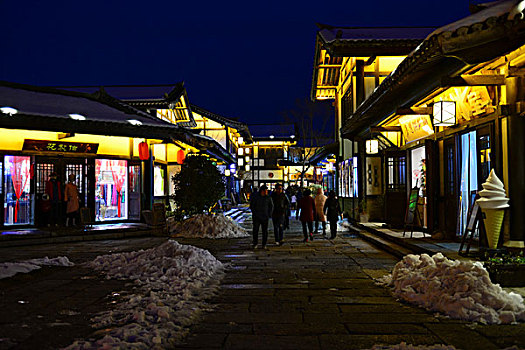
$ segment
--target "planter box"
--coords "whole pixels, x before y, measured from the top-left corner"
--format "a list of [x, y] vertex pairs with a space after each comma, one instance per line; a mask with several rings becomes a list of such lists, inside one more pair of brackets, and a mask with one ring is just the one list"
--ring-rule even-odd
[[521, 287], [525, 286], [525, 265], [497, 265], [493, 267], [495, 268], [487, 269], [489, 273], [492, 283], [497, 283], [504, 287]]

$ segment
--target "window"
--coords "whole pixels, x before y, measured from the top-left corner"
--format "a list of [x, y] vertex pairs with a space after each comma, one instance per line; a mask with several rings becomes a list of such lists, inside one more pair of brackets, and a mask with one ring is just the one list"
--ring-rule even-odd
[[164, 196], [166, 195], [165, 190], [165, 169], [158, 165], [154, 167], [154, 196]]
[[403, 157], [388, 157], [387, 165], [388, 169], [388, 177], [387, 190], [394, 191], [406, 191], [406, 157], [402, 156]]
[[4, 156], [4, 163], [5, 165], [4, 180], [5, 195], [4, 200], [4, 225], [25, 225], [33, 223], [32, 197], [30, 191], [30, 156]]
[[118, 160], [96, 159], [95, 170], [96, 183], [95, 184], [95, 204], [96, 220], [98, 221], [127, 219], [128, 215], [128, 197], [127, 199], [128, 178], [127, 161], [123, 160]]
[[36, 164], [36, 193], [39, 194], [43, 194], [45, 193], [46, 185], [47, 180], [48, 182], [49, 176], [50, 174], [55, 171], [54, 168], [54, 164]]

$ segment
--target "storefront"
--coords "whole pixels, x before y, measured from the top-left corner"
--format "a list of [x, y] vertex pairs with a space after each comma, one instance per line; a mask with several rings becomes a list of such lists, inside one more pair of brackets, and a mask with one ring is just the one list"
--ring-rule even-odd
[[[2, 210], [2, 227], [61, 225], [65, 222], [64, 186], [69, 180], [78, 187], [80, 207], [88, 209], [88, 217], [83, 218], [95, 223], [141, 220], [141, 211], [150, 209], [155, 198], [166, 200], [168, 191], [168, 169], [178, 164], [185, 153], [198, 150], [185, 142], [196, 144], [203, 143], [212, 144], [206, 139], [201, 140], [187, 132], [123, 104], [115, 104], [110, 95], [100, 99], [87, 94], [8, 83], [1, 83], [0, 88], [0, 104], [12, 109], [2, 108], [0, 135], [0, 171], [2, 182], [0, 187]], [[56, 175], [58, 185], [50, 186], [50, 177]], [[55, 209], [58, 214], [56, 220], [53, 213]]]

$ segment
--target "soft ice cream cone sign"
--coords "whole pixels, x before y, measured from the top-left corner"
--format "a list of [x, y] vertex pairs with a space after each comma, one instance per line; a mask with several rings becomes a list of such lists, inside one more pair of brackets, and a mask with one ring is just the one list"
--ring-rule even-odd
[[498, 178], [493, 169], [492, 169], [485, 183], [482, 184], [483, 190], [479, 192], [481, 198], [477, 200], [477, 203], [482, 210], [484, 219], [485, 231], [486, 231], [489, 248], [496, 249], [498, 243], [504, 216], [505, 209], [509, 207], [508, 202], [510, 198], [507, 198], [503, 182]]

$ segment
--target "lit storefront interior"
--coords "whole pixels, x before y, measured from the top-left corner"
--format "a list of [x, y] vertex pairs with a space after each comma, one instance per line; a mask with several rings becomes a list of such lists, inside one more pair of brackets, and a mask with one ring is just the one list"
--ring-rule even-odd
[[383, 163], [386, 168], [385, 221], [391, 223], [404, 214], [394, 209], [406, 207], [388, 198], [389, 188], [398, 187], [405, 202], [410, 188], [417, 185], [420, 190], [419, 210], [421, 214], [419, 225], [432, 233], [440, 233], [451, 239], [463, 233], [468, 212], [474, 201], [474, 197], [491, 170], [495, 170], [505, 184], [511, 203], [504, 227], [506, 244], [512, 246], [523, 246], [523, 205], [521, 199], [525, 195], [523, 181], [523, 142], [524, 134], [523, 115], [525, 58], [523, 9], [510, 1], [491, 8], [479, 7], [477, 12], [466, 18], [438, 29], [428, 36], [374, 91], [345, 121], [342, 130], [343, 137], [355, 140], [372, 136], [390, 140], [399, 150], [383, 150]]
[[[215, 146], [210, 140], [136, 109], [116, 99], [104, 92], [89, 94], [3, 82], [0, 86], [0, 96], [2, 127], [0, 131], [0, 166], [2, 177], [1, 198], [4, 209], [1, 213], [3, 226], [44, 226], [48, 221], [46, 186], [52, 173], [56, 173], [63, 188], [68, 178], [73, 175], [80, 194], [80, 206], [90, 209], [91, 222], [141, 221], [141, 210], [150, 210], [155, 196], [166, 192], [167, 184], [166, 165], [183, 161], [185, 154], [199, 151], [193, 145], [211, 148]], [[156, 170], [158, 165], [163, 165], [163, 171]]]

